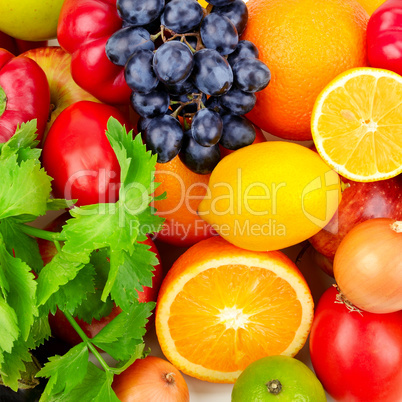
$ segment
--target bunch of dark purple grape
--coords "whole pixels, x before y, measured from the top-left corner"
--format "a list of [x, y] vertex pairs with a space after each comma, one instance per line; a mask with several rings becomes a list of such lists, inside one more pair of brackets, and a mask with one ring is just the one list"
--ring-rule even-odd
[[[219, 144], [227, 149], [236, 150], [252, 143], [256, 135], [254, 126], [243, 116], [254, 107], [256, 100], [255, 93], [267, 87], [271, 77], [268, 67], [258, 59], [258, 48], [249, 41], [239, 39], [247, 24], [248, 12], [246, 4], [241, 0], [210, 0], [206, 10], [195, 0], [117, 0], [117, 11], [123, 21], [123, 27], [109, 38], [105, 51], [112, 62], [125, 67], [125, 80], [132, 90], [131, 103], [135, 111], [141, 116], [138, 129], [142, 134], [148, 149], [157, 154], [158, 163], [166, 163], [178, 155], [185, 165], [195, 173], [209, 174], [220, 160]], [[182, 116], [184, 120], [184, 129], [177, 117]]]

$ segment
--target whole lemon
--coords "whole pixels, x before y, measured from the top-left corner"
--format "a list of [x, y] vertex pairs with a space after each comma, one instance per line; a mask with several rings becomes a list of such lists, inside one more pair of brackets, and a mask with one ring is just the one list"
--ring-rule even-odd
[[301, 145], [289, 142], [274, 141], [251, 145], [239, 150], [222, 159], [211, 174], [207, 194], [198, 207], [198, 215], [212, 226], [220, 235], [233, 244], [242, 248], [257, 251], [277, 250], [297, 244], [309, 238], [326, 225], [335, 213], [341, 199], [341, 189], [339, 176], [321, 158], [317, 153]]
[[267, 402], [271, 401], [292, 402], [296, 401], [311, 402], [325, 402], [326, 398], [323, 386], [311, 370], [302, 362], [294, 358], [280, 355], [282, 356], [268, 356], [255, 361], [248, 366], [242, 373], [237, 380], [232, 391], [232, 402]]

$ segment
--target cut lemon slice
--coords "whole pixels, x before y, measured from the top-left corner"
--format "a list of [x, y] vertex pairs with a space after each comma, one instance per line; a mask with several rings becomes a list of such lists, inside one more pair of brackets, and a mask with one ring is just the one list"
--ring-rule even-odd
[[178, 369], [191, 376], [211, 382], [233, 383], [244, 369], [253, 361], [268, 355], [283, 355], [294, 356], [305, 344], [312, 323], [314, 306], [309, 288], [303, 276], [292, 261], [280, 251], [263, 252], [247, 251], [233, 245], [217, 236], [198, 243], [185, 252], [173, 265], [164, 280], [158, 296], [155, 322], [157, 337], [163, 353]]
[[384, 69], [364, 68], [350, 69], [336, 77], [320, 94], [316, 100], [312, 115], [311, 126], [314, 143], [321, 157], [334, 169], [341, 175], [351, 180], [365, 182], [383, 180], [393, 177], [402, 172], [402, 76]]

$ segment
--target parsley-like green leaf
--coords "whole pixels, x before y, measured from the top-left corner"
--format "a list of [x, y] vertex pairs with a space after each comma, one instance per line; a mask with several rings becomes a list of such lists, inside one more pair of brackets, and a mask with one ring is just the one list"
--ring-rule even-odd
[[0, 158], [0, 168], [2, 172], [2, 179], [0, 182], [0, 219], [25, 214], [36, 216], [45, 215], [47, 208], [47, 202], [51, 188], [51, 179], [34, 159], [23, 161], [18, 166], [17, 155], [14, 154], [5, 159]]
[[40, 141], [36, 140], [37, 134], [36, 119], [23, 123], [17, 127], [14, 135], [4, 144], [0, 144], [0, 151], [3, 157], [6, 157], [12, 154], [17, 154], [19, 162], [24, 160], [33, 159], [38, 159], [41, 153], [40, 149], [36, 148], [39, 142]]
[[93, 293], [88, 293], [87, 298], [76, 310], [74, 315], [90, 324], [93, 318], [94, 319], [98, 320], [105, 316], [109, 315], [114, 305], [110, 297], [108, 297], [104, 303], [101, 299], [102, 291], [106, 283], [110, 267], [110, 261], [109, 263], [110, 254], [108, 248], [102, 248], [92, 252], [90, 259], [91, 263], [95, 267], [94, 286], [95, 288]]
[[115, 250], [132, 250], [136, 236], [133, 237], [124, 212], [118, 203], [114, 204], [99, 204], [91, 205], [75, 208], [70, 212], [74, 219], [69, 219], [64, 227], [62, 233], [68, 238], [63, 249], [67, 252], [72, 253], [79, 249], [83, 250], [89, 254], [94, 250], [105, 247], [110, 247]]
[[36, 288], [37, 284], [29, 266], [21, 260], [10, 255], [6, 249], [3, 239], [0, 236], [0, 268], [3, 272], [3, 276], [7, 282], [7, 288], [2, 288], [3, 292], [7, 294], [6, 298], [8, 305], [12, 307], [17, 316], [18, 324], [21, 334], [23, 340], [26, 341], [29, 334], [30, 328], [34, 321], [34, 317], [38, 315], [38, 311], [35, 303], [36, 297]]
[[48, 200], [47, 205], [47, 210], [49, 211], [53, 210], [56, 211], [72, 207], [77, 201], [78, 200], [76, 200], [56, 199], [52, 198]]
[[82, 382], [75, 387], [68, 393], [65, 392], [50, 396], [49, 398], [41, 396], [40, 402], [75, 402], [80, 401], [103, 402], [119, 402], [119, 401], [111, 386], [114, 377], [98, 368], [91, 362], [88, 362], [87, 372]]
[[43, 262], [39, 252], [38, 244], [36, 240], [22, 231], [21, 224], [16, 218], [10, 217], [0, 221], [0, 233], [3, 237], [6, 248], [8, 252], [23, 261], [37, 272], [42, 268]]
[[26, 368], [25, 363], [28, 363], [32, 361], [32, 357], [26, 344], [20, 337], [17, 342], [14, 343], [11, 353], [4, 352], [3, 357], [3, 361], [1, 362], [0, 371], [3, 383], [8, 386], [15, 391], [19, 390], [18, 389], [18, 382], [21, 377], [21, 373], [25, 371]]
[[86, 303], [88, 294], [91, 294], [95, 292], [94, 281], [95, 270], [92, 264], [86, 264], [83, 268], [78, 271], [76, 276], [58, 289], [58, 291], [52, 294], [48, 301], [46, 302], [46, 306], [51, 313], [55, 314], [57, 306], [61, 310], [75, 316], [77, 310], [81, 304]]
[[35, 317], [33, 325], [31, 326], [29, 336], [26, 342], [26, 346], [31, 350], [33, 350], [44, 343], [44, 341], [48, 339], [51, 335], [51, 331], [48, 318], [48, 311], [42, 311], [42, 309], [39, 309], [39, 317]]
[[86, 254], [82, 255], [81, 253], [73, 254], [69, 254], [62, 251], [54, 256], [52, 260], [40, 271], [37, 281], [38, 283], [37, 294], [38, 306], [42, 305], [46, 303], [52, 295], [58, 291], [60, 287], [65, 285], [76, 277], [79, 271], [89, 262], [89, 256], [86, 261]]
[[123, 311], [119, 314], [91, 340], [94, 344], [106, 352], [115, 359], [120, 361], [129, 359], [135, 347], [143, 343], [142, 339], [146, 331], [145, 326], [151, 313], [156, 304], [152, 302], [146, 303], [140, 303], [136, 301], [132, 303], [127, 311]]
[[8, 305], [2, 296], [0, 296], [0, 329], [1, 327], [0, 336], [0, 370], [1, 368], [1, 363], [4, 359], [3, 358], [3, 352], [11, 352], [14, 342], [18, 339], [20, 331], [19, 332], [17, 315], [12, 307]]
[[0, 169], [2, 173], [2, 179], [0, 182], [0, 219], [14, 216], [25, 215], [32, 216], [31, 221], [37, 217], [46, 213], [48, 200], [50, 195], [51, 185], [51, 179], [41, 167], [39, 162], [40, 150], [34, 147], [39, 143], [35, 140], [36, 134], [36, 121], [31, 121], [18, 127], [14, 135], [5, 143], [0, 148]]
[[87, 374], [88, 360], [89, 355], [87, 345], [83, 342], [82, 342], [69, 350], [64, 356], [55, 355], [49, 358], [49, 362], [40, 370], [37, 376], [49, 378], [49, 380], [43, 393], [42, 399], [47, 400], [51, 394], [65, 393], [68, 394], [71, 390], [82, 382]]
[[114, 283], [111, 290], [111, 295], [116, 304], [124, 310], [127, 310], [134, 300], [138, 298], [137, 290], [142, 292], [142, 287], [145, 286], [152, 287], [153, 267], [159, 263], [159, 262], [155, 254], [149, 251], [149, 246], [136, 242], [134, 251], [131, 256], [127, 252], [123, 252], [123, 262], [119, 267]]
[[[146, 151], [146, 147], [143, 143], [140, 134], [132, 140], [132, 130], [128, 133], [121, 126], [115, 118], [109, 119], [106, 134], [115, 152], [121, 168], [121, 185], [119, 193], [119, 199], [127, 210], [140, 212], [139, 207], [148, 205], [151, 200], [146, 198], [149, 194], [153, 193], [155, 189], [154, 181], [154, 174], [157, 155]], [[132, 213], [137, 215], [137, 212]]]

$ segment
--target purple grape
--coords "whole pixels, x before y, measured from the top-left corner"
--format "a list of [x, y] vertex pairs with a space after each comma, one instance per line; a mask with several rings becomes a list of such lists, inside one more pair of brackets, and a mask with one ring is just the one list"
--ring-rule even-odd
[[151, 119], [145, 130], [145, 142], [149, 150], [158, 155], [157, 160], [158, 163], [166, 163], [173, 159], [180, 151], [182, 145], [183, 133], [182, 127], [179, 121], [170, 115], [161, 115]]
[[226, 59], [221, 56], [215, 49], [202, 49], [194, 54], [194, 64], [193, 71], [191, 75], [194, 84], [200, 91], [208, 95], [221, 95], [227, 92], [231, 88], [233, 81], [233, 72]]
[[218, 7], [213, 7], [212, 13], [216, 13], [220, 15], [225, 16], [230, 19], [235, 26], [237, 30], [239, 37], [243, 33], [248, 21], [248, 11], [246, 3], [242, 0], [234, 0], [229, 4], [224, 6]]
[[108, 58], [115, 64], [123, 67], [133, 52], [139, 49], [147, 49], [153, 51], [155, 47], [153, 42], [151, 41], [149, 32], [146, 29], [129, 26], [130, 27], [123, 28], [114, 33], [108, 40], [105, 48]]
[[238, 34], [235, 26], [227, 17], [212, 13], [204, 18], [201, 24], [200, 33], [203, 44], [207, 48], [214, 49], [224, 56], [230, 54], [235, 50], [238, 43]]
[[195, 0], [171, 0], [165, 7], [161, 17], [161, 24], [176, 33], [185, 33], [196, 29], [199, 25], [203, 17], [203, 10], [200, 4]]
[[160, 16], [165, 6], [165, 0], [117, 0], [116, 4], [118, 13], [121, 18], [128, 23], [133, 26], [142, 26], [150, 23]]
[[223, 125], [221, 117], [218, 113], [209, 109], [205, 108], [197, 111], [194, 115], [191, 126], [191, 132], [194, 139], [197, 143], [205, 147], [209, 147], [214, 145], [218, 143], [221, 137], [222, 133]]

